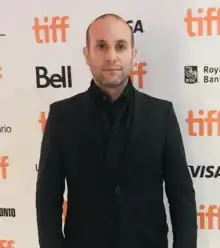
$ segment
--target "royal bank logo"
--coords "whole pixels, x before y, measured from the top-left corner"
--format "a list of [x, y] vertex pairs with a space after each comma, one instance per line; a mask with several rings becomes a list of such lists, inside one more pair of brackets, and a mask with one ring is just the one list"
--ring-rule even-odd
[[184, 69], [184, 80], [186, 84], [195, 84], [200, 82], [204, 84], [216, 84], [220, 83], [220, 66], [206, 65], [202, 66], [201, 65], [199, 69], [198, 66], [185, 66]]
[[198, 83], [198, 66], [185, 66], [184, 69], [184, 79], [185, 83], [190, 84], [194, 84]]
[[203, 80], [205, 84], [211, 84], [220, 83], [220, 67], [218, 66], [207, 66], [207, 65], [203, 67]]

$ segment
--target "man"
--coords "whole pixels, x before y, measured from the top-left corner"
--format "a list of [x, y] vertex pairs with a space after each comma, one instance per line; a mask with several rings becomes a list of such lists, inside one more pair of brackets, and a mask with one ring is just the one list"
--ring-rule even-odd
[[[141, 93], [133, 87], [129, 76], [136, 57], [133, 34], [129, 26], [121, 17], [109, 13], [94, 20], [87, 30], [87, 44], [83, 51], [87, 63], [91, 71], [93, 78], [87, 91], [66, 99], [51, 104], [42, 143], [37, 184], [36, 201], [39, 242], [41, 248], [168, 248], [167, 234], [168, 230], [163, 199], [163, 183], [165, 183], [166, 194], [168, 198], [174, 239], [173, 248], [197, 248], [197, 228], [195, 194], [188, 169], [182, 140], [179, 127], [172, 103]], [[62, 228], [62, 209], [65, 178], [68, 186], [68, 206], [63, 235]]]

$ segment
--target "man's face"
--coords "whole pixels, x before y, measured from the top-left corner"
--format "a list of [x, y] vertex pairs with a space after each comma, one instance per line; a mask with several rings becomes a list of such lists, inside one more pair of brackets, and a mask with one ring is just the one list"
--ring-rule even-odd
[[107, 88], [114, 88], [119, 86], [123, 84], [127, 79], [133, 67], [134, 62], [136, 54], [136, 50], [132, 48], [131, 35], [131, 31], [129, 27], [122, 21], [117, 19], [113, 17], [105, 17], [107, 18], [100, 19], [93, 23], [90, 29], [89, 34], [89, 46], [84, 48], [84, 53], [86, 61], [90, 68], [92, 74], [94, 78], [102, 87]]

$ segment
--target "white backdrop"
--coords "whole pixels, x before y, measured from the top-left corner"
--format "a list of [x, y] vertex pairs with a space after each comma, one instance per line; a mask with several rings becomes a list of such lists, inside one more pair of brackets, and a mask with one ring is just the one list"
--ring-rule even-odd
[[[219, 1], [209, 0], [166, 0], [145, 1], [141, 0], [132, 1], [120, 0], [104, 1], [98, 0], [89, 1], [55, 0], [51, 1], [35, 0], [4, 1], [0, 0], [0, 131], [0, 248], [38, 248], [38, 244], [35, 205], [35, 192], [37, 172], [36, 165], [38, 163], [43, 124], [47, 117], [50, 103], [73, 95], [86, 90], [89, 86], [91, 75], [85, 63], [82, 51], [85, 40], [85, 32], [87, 27], [94, 18], [106, 12], [112, 12], [123, 16], [133, 28], [135, 36], [135, 44], [138, 50], [137, 66], [134, 66], [133, 80], [135, 87], [141, 91], [173, 102], [178, 118], [183, 136], [190, 170], [195, 185], [198, 211], [199, 238], [198, 248], [218, 248], [220, 244], [220, 226], [219, 175], [218, 170], [220, 163], [219, 149], [220, 145], [220, 101], [219, 97], [220, 89], [220, 45], [220, 6]], [[71, 82], [73, 87], [66, 87], [56, 88], [51, 85], [45, 88], [37, 88], [36, 71], [42, 72], [47, 70], [49, 78], [54, 74], [61, 74], [61, 66], [71, 71], [71, 77], [66, 75], [65, 79], [67, 84]], [[50, 25], [54, 22], [59, 24], [62, 19], [64, 25], [61, 31], [59, 25], [47, 32], [47, 26], [37, 32], [36, 23], [43, 25]], [[215, 83], [208, 82], [206, 77], [214, 78]], [[170, 245], [172, 240], [172, 235], [170, 231]], [[143, 79], [143, 88], [139, 87]], [[42, 78], [40, 84], [46, 83]], [[52, 39], [57, 37], [57, 43]]]

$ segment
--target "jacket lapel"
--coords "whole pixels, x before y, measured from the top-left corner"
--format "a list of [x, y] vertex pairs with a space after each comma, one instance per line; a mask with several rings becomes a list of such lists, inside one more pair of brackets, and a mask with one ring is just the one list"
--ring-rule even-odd
[[122, 166], [121, 183], [125, 183], [125, 182], [129, 183], [134, 176], [135, 170], [137, 169], [138, 165], [136, 165], [137, 161], [137, 157], [138, 151], [140, 148], [146, 144], [146, 138], [148, 137], [148, 133], [152, 131], [148, 128], [148, 124], [150, 117], [151, 119], [150, 112], [151, 114], [150, 102], [149, 97], [140, 92], [135, 89], [134, 100], [133, 114], [129, 137]]
[[147, 122], [149, 110], [150, 110], [149, 105], [149, 99], [147, 96], [140, 92], [136, 90], [135, 91], [134, 104], [134, 108], [133, 119], [131, 129], [131, 136], [130, 141], [131, 141], [130, 145], [135, 145], [135, 141], [143, 135], [143, 133], [146, 129]]

